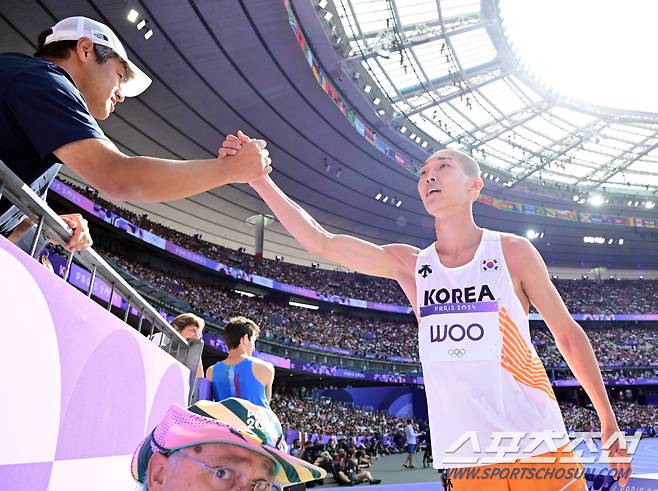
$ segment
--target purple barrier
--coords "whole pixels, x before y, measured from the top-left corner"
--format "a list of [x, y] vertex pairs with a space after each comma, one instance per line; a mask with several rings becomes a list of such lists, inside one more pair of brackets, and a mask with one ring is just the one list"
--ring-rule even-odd
[[198, 396], [198, 400], [212, 400], [212, 390], [211, 383], [208, 379], [204, 378], [197, 378]]
[[[95, 490], [135, 489], [130, 473], [131, 455], [137, 444], [156, 424], [173, 401], [185, 406], [188, 390], [189, 370], [134, 330], [56, 276], [0, 236], [0, 270], [5, 281], [0, 282], [0, 308], [3, 312], [20, 314], [20, 324], [28, 330], [18, 335], [15, 330], [3, 329], [6, 348], [0, 358], [0, 385], [7, 396], [0, 408], [0, 419], [10, 424], [0, 424], [0, 487], [7, 490], [40, 491], [47, 489], [87, 489], [91, 481]], [[37, 360], [32, 366], [26, 364], [26, 360]], [[26, 385], [26, 379], [35, 381]]]
[[[640, 385], [654, 385], [658, 384], [658, 378], [633, 378], [629, 379], [604, 379], [604, 385], [619, 385], [623, 386]], [[580, 384], [577, 380], [573, 379], [566, 380], [556, 380], [552, 381], [552, 385], [557, 387], [570, 386], [580, 386]]]
[[[576, 313], [571, 315], [574, 320], [579, 321], [658, 321], [658, 314], [588, 314]], [[536, 313], [529, 313], [529, 320], [543, 320], [540, 314]]]

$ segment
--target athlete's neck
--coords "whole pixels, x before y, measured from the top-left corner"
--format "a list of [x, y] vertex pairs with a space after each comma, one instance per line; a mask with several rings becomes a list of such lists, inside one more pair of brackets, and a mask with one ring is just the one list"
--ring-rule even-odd
[[243, 361], [249, 356], [246, 352], [242, 352], [235, 350], [229, 350], [229, 352], [227, 358], [223, 360], [225, 363], [230, 364], [235, 364], [239, 363]]
[[443, 214], [435, 217], [436, 245], [437, 253], [442, 257], [458, 260], [469, 250], [472, 254], [472, 249], [477, 248], [482, 238], [483, 230], [475, 224], [471, 207], [466, 209]]

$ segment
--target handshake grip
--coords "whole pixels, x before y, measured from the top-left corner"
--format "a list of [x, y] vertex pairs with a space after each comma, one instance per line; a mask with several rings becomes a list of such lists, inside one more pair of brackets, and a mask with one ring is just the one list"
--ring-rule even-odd
[[231, 182], [236, 183], [249, 183], [268, 175], [272, 169], [268, 150], [266, 148], [266, 142], [262, 140], [251, 139], [237, 143], [235, 141], [228, 149], [225, 143], [218, 155], [225, 165], [225, 169], [231, 177]]

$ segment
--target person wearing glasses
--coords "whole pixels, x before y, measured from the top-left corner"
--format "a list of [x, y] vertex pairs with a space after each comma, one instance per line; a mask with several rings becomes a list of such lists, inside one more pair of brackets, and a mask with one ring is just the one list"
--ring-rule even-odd
[[200, 401], [186, 409], [173, 403], [158, 425], [140, 444], [133, 455], [131, 469], [133, 478], [142, 485], [142, 491], [169, 491], [185, 489], [216, 491], [280, 491], [285, 487], [295, 484], [322, 479], [326, 476], [326, 471], [288, 454], [280, 423], [275, 414], [270, 410], [241, 399], [231, 398], [218, 402]]

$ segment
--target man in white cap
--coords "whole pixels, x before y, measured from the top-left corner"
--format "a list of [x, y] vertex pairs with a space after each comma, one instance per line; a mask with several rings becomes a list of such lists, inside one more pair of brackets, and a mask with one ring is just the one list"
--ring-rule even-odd
[[[105, 25], [84, 17], [70, 17], [62, 20], [40, 35], [35, 56], [13, 53], [0, 53], [0, 159], [42, 197], [63, 163], [80, 175], [89, 185], [115, 199], [153, 202], [180, 199], [229, 183], [247, 183], [270, 172], [270, 161], [263, 141], [258, 141], [232, 160], [213, 159], [181, 161], [123, 154], [105, 135], [96, 121], [106, 119], [125, 98], [140, 95], [151, 83], [151, 79], [129, 60], [125, 49], [113, 31]], [[0, 233], [15, 242], [24, 242], [31, 223], [5, 200], [0, 200]], [[69, 215], [64, 218], [75, 233], [66, 248], [79, 251], [92, 244], [86, 222], [80, 215]]]

